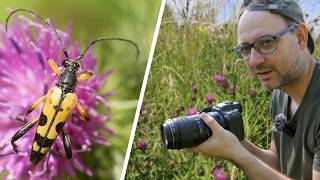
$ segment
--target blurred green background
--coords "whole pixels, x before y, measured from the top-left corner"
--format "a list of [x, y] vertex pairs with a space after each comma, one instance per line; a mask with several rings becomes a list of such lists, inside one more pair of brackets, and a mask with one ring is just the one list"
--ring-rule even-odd
[[[203, 180], [214, 179], [225, 179], [214, 175], [217, 169], [223, 170], [227, 179], [234, 180], [248, 179], [243, 172], [229, 161], [211, 157], [198, 153], [192, 153], [186, 150], [167, 150], [162, 146], [160, 128], [165, 120], [180, 116], [185, 116], [191, 108], [195, 108], [199, 111], [206, 107], [225, 101], [237, 101], [241, 103], [246, 138], [261, 148], [268, 149], [271, 141], [271, 122], [269, 113], [270, 91], [266, 91], [254, 78], [248, 76], [247, 69], [243, 61], [237, 61], [236, 57], [231, 53], [231, 48], [237, 44], [236, 17], [224, 22], [218, 15], [224, 14], [224, 10], [232, 11], [225, 5], [233, 2], [239, 4], [239, 1], [227, 0], [167, 0], [161, 24], [143, 101], [143, 106], [141, 110], [125, 178], [129, 180], [134, 179], [178, 179], [199, 179]], [[229, 87], [222, 88], [214, 79], [215, 75], [222, 75], [228, 81]], [[316, 43], [314, 57], [320, 57], [320, 36], [313, 36]], [[319, 29], [318, 23], [308, 24], [310, 29]], [[206, 97], [212, 94], [216, 100], [210, 103]], [[319, 18], [313, 20], [309, 22], [319, 22]], [[231, 6], [236, 7], [237, 4]]]
[[[161, 0], [142, 0], [138, 1], [130, 0], [125, 1], [109, 0], [94, 0], [88, 1], [70, 0], [66, 1], [58, 0], [48, 0], [44, 1], [30, 0], [26, 1], [10, 0], [0, 0], [0, 21], [3, 23], [8, 14], [9, 10], [20, 8], [25, 8], [35, 11], [43, 17], [51, 20], [56, 28], [66, 30], [68, 23], [72, 23], [72, 34], [73, 40], [81, 43], [81, 49], [85, 48], [89, 41], [101, 36], [115, 36], [132, 40], [138, 44], [140, 49], [140, 55], [139, 60], [135, 63], [135, 49], [130, 45], [120, 42], [107, 42], [95, 45], [94, 53], [98, 60], [99, 74], [112, 68], [113, 73], [109, 79], [109, 82], [103, 92], [113, 92], [115, 95], [107, 99], [111, 106], [112, 120], [106, 125], [116, 132], [115, 136], [108, 138], [113, 145], [109, 148], [100, 147], [94, 148], [94, 152], [85, 154], [84, 160], [93, 171], [96, 179], [119, 179], [130, 135], [131, 129], [143, 79], [152, 40], [160, 8]], [[84, 179], [85, 177], [79, 173], [77, 178]], [[27, 15], [23, 12], [18, 15]], [[99, 61], [99, 59], [103, 59], [107, 61]]]

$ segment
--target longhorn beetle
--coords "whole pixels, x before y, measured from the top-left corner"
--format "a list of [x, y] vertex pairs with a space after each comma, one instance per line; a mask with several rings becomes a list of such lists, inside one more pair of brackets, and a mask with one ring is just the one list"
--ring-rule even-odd
[[72, 151], [69, 137], [63, 127], [69, 115], [76, 106], [82, 117], [87, 121], [89, 121], [89, 116], [82, 106], [79, 104], [76, 93], [76, 87], [77, 81], [84, 81], [89, 79], [94, 74], [86, 71], [77, 77], [76, 73], [80, 66], [80, 61], [84, 56], [89, 48], [90, 48], [97, 42], [111, 40], [123, 41], [132, 44], [136, 49], [137, 53], [136, 60], [138, 59], [139, 53], [139, 49], [137, 44], [130, 40], [116, 37], [103, 37], [93, 40], [81, 54], [76, 59], [70, 59], [61, 37], [55, 29], [49, 22], [33, 11], [26, 9], [18, 9], [11, 12], [6, 19], [6, 25], [5, 23], [6, 33], [8, 30], [8, 23], [11, 16], [19, 11], [23, 11], [31, 14], [37, 17], [51, 28], [57, 37], [61, 45], [61, 47], [66, 59], [62, 61], [63, 70], [62, 74], [53, 59], [48, 58], [48, 63], [50, 67], [59, 79], [55, 86], [50, 89], [47, 94], [41, 97], [29, 107], [25, 115], [24, 120], [26, 120], [26, 116], [30, 113], [44, 101], [40, 116], [24, 124], [24, 125], [20, 130], [15, 133], [11, 140], [13, 150], [17, 153], [17, 147], [15, 143], [18, 139], [24, 135], [36, 124], [38, 124], [31, 151], [30, 157], [30, 161], [33, 166], [39, 163], [49, 150], [59, 133], [61, 132], [65, 152], [68, 159], [72, 158]]

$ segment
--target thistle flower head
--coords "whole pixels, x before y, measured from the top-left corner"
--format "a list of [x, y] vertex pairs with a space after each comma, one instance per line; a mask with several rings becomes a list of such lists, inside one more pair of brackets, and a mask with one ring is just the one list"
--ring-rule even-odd
[[225, 171], [221, 168], [215, 168], [214, 172], [213, 170], [213, 175], [215, 179], [216, 180], [227, 180], [227, 177]]
[[[92, 172], [81, 159], [80, 152], [90, 152], [93, 144], [100, 144], [108, 147], [110, 144], [105, 137], [106, 133], [114, 133], [104, 125], [111, 118], [110, 115], [103, 115], [96, 111], [96, 107], [102, 102], [107, 105], [105, 98], [111, 94], [98, 95], [98, 91], [102, 89], [106, 84], [110, 72], [106, 72], [100, 76], [95, 76], [85, 82], [79, 82], [76, 89], [76, 93], [78, 97], [78, 101], [88, 113], [91, 120], [88, 122], [81, 120], [80, 113], [76, 110], [73, 111], [64, 127], [71, 141], [73, 154], [72, 159], [67, 160], [49, 153], [44, 158], [38, 165], [32, 167], [29, 161], [30, 152], [35, 132], [36, 126], [19, 139], [16, 142], [19, 153], [13, 153], [10, 142], [13, 135], [22, 127], [23, 123], [17, 121], [17, 117], [23, 118], [25, 113], [29, 106], [39, 98], [47, 93], [48, 89], [54, 86], [58, 79], [49, 66], [47, 62], [47, 58], [52, 58], [60, 67], [62, 62], [65, 58], [61, 50], [61, 46], [55, 34], [48, 27], [23, 17], [12, 22], [8, 32], [5, 31], [4, 25], [0, 23], [0, 122], [0, 172], [8, 172], [8, 179], [47, 179], [55, 177], [71, 176], [75, 176], [76, 170], [90, 176]], [[72, 41], [70, 34], [72, 29], [70, 27], [67, 32], [58, 31], [62, 38], [70, 57], [75, 59], [80, 53], [80, 49], [79, 44]], [[96, 73], [96, 59], [90, 50], [82, 60], [82, 71], [86, 70], [91, 72]], [[65, 154], [62, 139], [59, 135], [50, 149]], [[39, 107], [26, 117], [29, 120], [36, 118], [40, 115], [41, 108]], [[80, 69], [78, 73], [82, 73]]]
[[197, 85], [195, 84], [193, 84], [192, 87], [192, 91], [193, 93], [197, 93], [198, 89]]
[[224, 76], [220, 74], [217, 74], [213, 76], [212, 80], [219, 86], [226, 89], [229, 87], [229, 83]]
[[137, 148], [143, 151], [145, 151], [147, 147], [147, 146], [146, 142], [142, 139], [140, 139], [137, 143]]
[[253, 89], [252, 91], [251, 89], [250, 96], [254, 98], [257, 96], [257, 91]]
[[140, 112], [141, 114], [144, 110], [144, 102], [142, 102]]
[[212, 104], [213, 101], [215, 101], [215, 97], [212, 95], [210, 94], [206, 96], [206, 100], [208, 104]]
[[230, 84], [228, 88], [228, 92], [231, 94], [235, 94], [236, 86], [232, 84]]
[[198, 112], [197, 108], [193, 107], [190, 107], [188, 110], [187, 115], [193, 115], [198, 113]]
[[177, 115], [181, 112], [181, 108], [179, 107], [178, 106], [175, 110], [175, 112]]

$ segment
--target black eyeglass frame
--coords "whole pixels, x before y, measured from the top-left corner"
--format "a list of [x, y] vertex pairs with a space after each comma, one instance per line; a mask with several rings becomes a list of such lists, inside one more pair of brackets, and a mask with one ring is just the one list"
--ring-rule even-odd
[[[297, 28], [298, 24], [293, 22], [288, 25], [287, 28], [279, 32], [274, 35], [269, 35], [267, 36], [271, 36], [274, 40], [276, 42], [280, 37], [289, 32]], [[261, 51], [258, 47], [255, 46], [255, 44], [259, 38], [252, 43], [247, 45], [246, 44], [246, 48], [252, 49], [252, 47], [256, 49], [260, 54], [268, 54], [274, 52], [277, 48], [277, 44], [275, 43], [275, 47], [270, 51], [265, 53]], [[240, 51], [241, 45], [236, 45], [238, 46], [233, 47], [231, 51], [234, 53], [239, 60], [244, 60], [249, 59], [250, 55], [248, 57], [244, 58], [243, 57], [241, 54], [241, 49]]]

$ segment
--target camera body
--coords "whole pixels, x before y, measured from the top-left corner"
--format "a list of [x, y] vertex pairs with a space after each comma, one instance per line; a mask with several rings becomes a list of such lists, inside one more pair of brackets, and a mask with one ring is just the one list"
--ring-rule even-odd
[[[194, 146], [202, 143], [212, 135], [212, 131], [203, 121], [200, 114], [195, 115], [179, 117], [171, 119], [166, 120], [164, 124], [161, 125], [161, 133], [163, 145], [168, 149], [180, 149]], [[244, 131], [243, 122], [241, 114], [242, 110], [240, 103], [228, 101], [226, 102], [220, 103], [212, 107], [206, 108], [201, 111], [205, 112], [212, 117], [225, 129], [231, 132], [238, 137], [239, 141], [244, 139]]]

